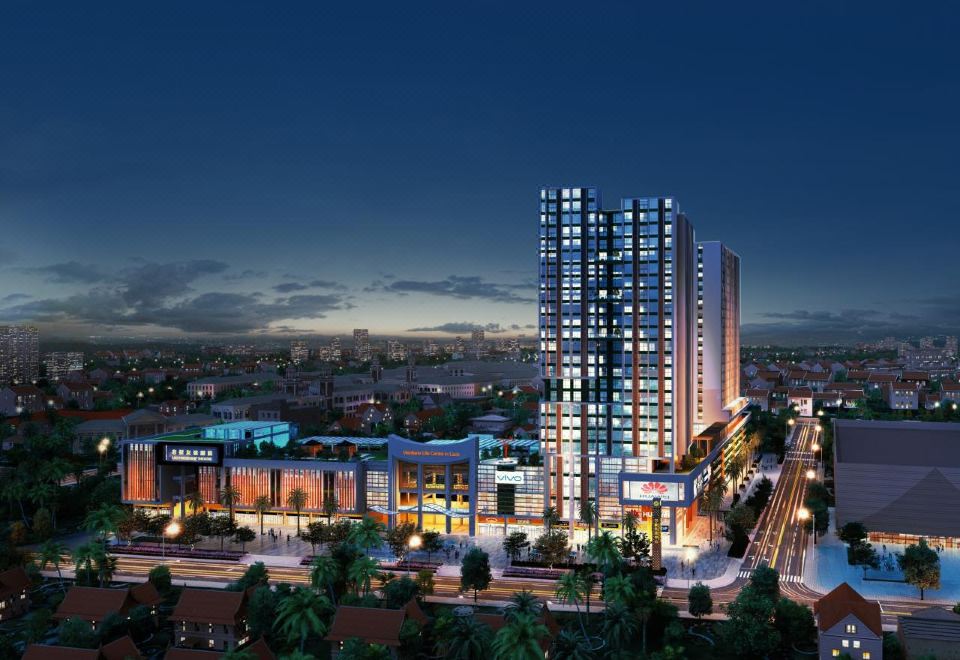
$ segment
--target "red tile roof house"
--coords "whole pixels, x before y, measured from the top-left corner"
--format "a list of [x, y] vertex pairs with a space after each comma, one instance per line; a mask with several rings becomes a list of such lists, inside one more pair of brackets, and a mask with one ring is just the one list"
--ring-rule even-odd
[[[223, 653], [219, 651], [211, 651], [173, 647], [169, 647], [164, 655], [163, 660], [216, 660], [223, 657]], [[276, 656], [262, 638], [242, 648], [242, 650], [247, 652], [252, 656], [253, 660], [276, 660]]]
[[819, 632], [819, 659], [830, 660], [845, 653], [856, 660], [882, 660], [883, 636], [880, 605], [875, 601], [870, 603], [845, 582], [813, 604]]
[[22, 567], [16, 567], [0, 572], [0, 621], [6, 621], [21, 616], [29, 610], [30, 604], [29, 594], [30, 580]]
[[339, 657], [344, 643], [349, 639], [358, 638], [369, 644], [379, 644], [388, 648], [391, 656], [396, 659], [400, 645], [400, 631], [406, 619], [414, 620], [423, 625], [429, 620], [415, 600], [411, 600], [403, 609], [395, 610], [348, 606], [338, 606], [329, 632], [325, 639], [331, 642], [331, 658], [334, 660]]
[[125, 616], [135, 607], [141, 605], [149, 607], [154, 615], [162, 599], [152, 583], [146, 582], [137, 586], [125, 589], [86, 587], [75, 586], [71, 587], [53, 615], [53, 619], [60, 620], [77, 618], [89, 622], [94, 629], [110, 612]]
[[247, 592], [185, 588], [169, 620], [173, 623], [176, 646], [191, 648], [228, 651], [249, 641], [249, 637], [246, 628]]
[[941, 399], [944, 401], [960, 402], [960, 383], [954, 382], [945, 382], [947, 381], [941, 383]]
[[57, 646], [50, 646], [38, 644], [32, 644], [28, 646], [24, 655], [24, 660], [141, 660], [142, 656], [132, 639], [128, 636], [124, 636], [97, 649], [86, 649]]

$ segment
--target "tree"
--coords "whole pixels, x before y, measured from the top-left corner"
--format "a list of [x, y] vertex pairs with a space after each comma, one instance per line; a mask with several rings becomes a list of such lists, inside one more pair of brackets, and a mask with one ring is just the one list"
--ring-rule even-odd
[[357, 595], [369, 593], [373, 577], [379, 572], [379, 565], [376, 560], [368, 556], [361, 556], [350, 565], [348, 572], [348, 579], [354, 584], [354, 591]]
[[851, 546], [857, 545], [866, 541], [868, 537], [868, 532], [865, 526], [860, 522], [848, 522], [835, 532], [839, 539]]
[[57, 639], [58, 645], [76, 648], [81, 648], [92, 649], [97, 647], [97, 637], [91, 625], [87, 622], [78, 618], [68, 618], [63, 621], [58, 628], [57, 633]]
[[437, 655], [454, 660], [484, 660], [489, 658], [492, 635], [489, 627], [471, 617], [457, 617], [453, 623], [449, 635], [435, 635], [437, 642]]
[[921, 601], [924, 599], [924, 593], [926, 589], [940, 589], [940, 562], [938, 553], [930, 548], [924, 538], [920, 538], [917, 544], [913, 544], [907, 547], [903, 553], [897, 556], [899, 567], [903, 572], [905, 581], [919, 589]]
[[288, 494], [286, 501], [287, 506], [295, 511], [297, 522], [297, 536], [300, 536], [300, 514], [303, 508], [307, 505], [308, 499], [308, 494], [303, 488], [293, 488]]
[[434, 576], [433, 572], [430, 570], [421, 570], [417, 572], [416, 581], [418, 592], [421, 596], [428, 596], [433, 594], [435, 589]]
[[407, 553], [410, 540], [416, 533], [417, 527], [415, 523], [409, 522], [399, 523], [386, 532], [386, 542], [391, 551], [398, 559], [403, 560]]
[[566, 533], [559, 530], [545, 532], [539, 537], [534, 544], [534, 548], [539, 554], [542, 560], [551, 567], [555, 564], [563, 562], [567, 559], [569, 539]]
[[[27, 643], [36, 643], [42, 641], [47, 635], [52, 617], [52, 612], [48, 609], [44, 608], [39, 608], [26, 616], [22, 635]], [[0, 634], [0, 638], [5, 637]]]
[[267, 634], [272, 630], [280, 597], [279, 592], [272, 590], [269, 586], [261, 585], [255, 589], [250, 597], [247, 609], [247, 626], [252, 639]]
[[562, 629], [553, 641], [550, 653], [551, 660], [592, 660], [593, 654], [586, 648], [587, 640], [572, 630], [566, 629]]
[[236, 528], [233, 519], [229, 517], [217, 516], [211, 520], [210, 527], [210, 534], [219, 538], [221, 551], [223, 551], [225, 538], [233, 534]]
[[779, 583], [779, 575], [778, 571], [770, 567], [764, 562], [763, 562], [753, 571], [749, 579], [751, 585], [757, 593], [765, 597], [773, 603], [777, 602], [780, 596]]
[[580, 506], [579, 519], [587, 528], [588, 532], [588, 543], [590, 541], [594, 525], [599, 521], [599, 508], [596, 500], [589, 500]]
[[774, 604], [765, 596], [757, 592], [753, 586], [747, 586], [741, 590], [736, 599], [727, 606], [728, 620], [719, 626], [723, 646], [731, 654], [742, 657], [757, 658], [770, 657], [780, 645], [780, 635], [772, 623]]
[[504, 538], [503, 545], [503, 549], [511, 561], [515, 561], [526, 547], [530, 546], [527, 534], [522, 531], [513, 531]]
[[418, 596], [418, 588], [416, 582], [407, 576], [398, 579], [390, 580], [386, 585], [383, 590], [384, 595], [387, 607], [393, 609], [399, 609]]
[[126, 618], [121, 616], [118, 612], [109, 612], [99, 624], [96, 632], [99, 643], [104, 644], [111, 642], [127, 633], [127, 625]]
[[339, 505], [338, 500], [335, 494], [331, 493], [329, 496], [324, 498], [321, 507], [321, 511], [327, 518], [328, 525], [332, 523], [332, 519], [339, 511]]
[[607, 574], [620, 565], [622, 558], [620, 546], [616, 538], [608, 531], [604, 531], [586, 543], [586, 555], [595, 562], [600, 570]]
[[464, 556], [461, 568], [461, 591], [473, 590], [476, 604], [478, 592], [487, 589], [492, 579], [489, 558], [486, 552], [477, 547], [472, 547]]
[[529, 615], [520, 615], [509, 620], [497, 633], [491, 646], [497, 660], [542, 660], [543, 652], [540, 646], [540, 640], [549, 634], [547, 628]]
[[260, 526], [260, 534], [263, 535], [264, 517], [265, 513], [269, 511], [272, 507], [272, 501], [268, 495], [260, 495], [253, 500], [253, 508], [258, 518]]
[[311, 585], [317, 590], [328, 589], [332, 603], [336, 604], [334, 585], [340, 578], [341, 573], [340, 566], [332, 557], [321, 556], [317, 556], [312, 559], [310, 574]]
[[802, 646], [808, 647], [813, 645], [817, 637], [817, 629], [812, 612], [809, 607], [795, 602], [787, 598], [780, 598], [777, 602], [774, 613], [774, 625], [780, 635], [782, 649], [786, 657], [790, 655], [793, 649]]
[[552, 530], [553, 525], [560, 521], [559, 513], [555, 507], [548, 507], [543, 510], [542, 517], [545, 528], [548, 533]]
[[699, 582], [690, 588], [688, 595], [688, 610], [690, 614], [699, 620], [705, 615], [713, 614], [713, 602], [710, 587]]
[[725, 529], [725, 537], [733, 543], [741, 542], [748, 537], [749, 530], [752, 530], [756, 523], [756, 519], [755, 514], [752, 508], [741, 503], [734, 506], [728, 511], [724, 517]]
[[317, 552], [317, 546], [320, 545], [322, 550], [322, 545], [326, 537], [326, 525], [321, 521], [313, 521], [308, 523], [306, 529], [301, 534], [301, 538], [305, 541], [311, 544], [311, 551], [315, 556]]
[[88, 512], [84, 520], [84, 528], [89, 531], [99, 534], [101, 543], [105, 546], [107, 542], [107, 538], [110, 533], [116, 532], [120, 522], [125, 516], [123, 509], [114, 505], [103, 504], [98, 508]]
[[234, 541], [241, 544], [241, 551], [245, 553], [245, 546], [246, 542], [250, 542], [256, 539], [256, 533], [249, 527], [243, 526], [236, 529], [234, 539]]
[[202, 495], [199, 490], [195, 490], [187, 495], [187, 501], [191, 508], [192, 512], [198, 512], [203, 511], [206, 503]]
[[509, 602], [504, 609], [504, 618], [509, 619], [520, 614], [528, 615], [536, 617], [540, 612], [542, 607], [539, 601], [532, 591], [525, 589], [518, 592], [514, 592]]
[[313, 635], [320, 637], [325, 636], [327, 629], [325, 619], [333, 610], [329, 601], [323, 596], [303, 587], [296, 587], [291, 593], [284, 598], [277, 607], [275, 627], [281, 635], [291, 642], [298, 641], [299, 652], [303, 652], [308, 636]]
[[422, 541], [421, 549], [427, 553], [427, 560], [430, 561], [433, 553], [439, 552], [443, 549], [444, 545], [443, 541], [439, 532], [433, 531], [426, 531], [421, 535]]
[[126, 624], [129, 634], [137, 641], [142, 641], [148, 637], [155, 629], [154, 617], [149, 606], [142, 605], [138, 605], [130, 609]]
[[571, 571], [566, 573], [558, 580], [555, 595], [558, 601], [565, 605], [572, 605], [575, 607], [580, 626], [584, 639], [588, 639], [588, 636], [579, 605], [589, 587], [585, 582], [580, 574], [576, 572]]
[[632, 644], [637, 632], [636, 619], [628, 606], [620, 602], [610, 602], [603, 612], [602, 633], [613, 651], [624, 651]]
[[633, 583], [629, 577], [622, 575], [614, 575], [604, 580], [603, 589], [603, 597], [606, 603], [617, 603], [625, 605], [631, 604], [636, 596], [636, 592]]
[[52, 516], [49, 510], [45, 508], [40, 508], [35, 512], [32, 524], [34, 536], [38, 539], [44, 540], [49, 538], [54, 532]]
[[712, 481], [701, 493], [699, 506], [701, 510], [708, 514], [708, 519], [709, 537], [711, 544], [713, 539], [713, 532], [715, 524], [716, 516], [722, 506], [724, 494], [724, 490], [721, 484]]
[[234, 508], [241, 498], [241, 493], [233, 485], [227, 485], [219, 491], [219, 498], [220, 504], [228, 508], [229, 518], [232, 524], [234, 517]]
[[37, 558], [41, 570], [45, 570], [48, 564], [53, 565], [57, 573], [61, 589], [65, 594], [65, 588], [62, 575], [61, 567], [61, 563], [64, 559], [69, 562], [70, 558], [68, 547], [64, 544], [53, 540], [47, 540], [40, 549]]
[[371, 549], [380, 547], [383, 543], [382, 534], [384, 529], [384, 525], [370, 516], [364, 516], [360, 522], [352, 525], [349, 534], [349, 540], [362, 548], [368, 554]]
[[150, 569], [148, 576], [148, 580], [157, 590], [161, 594], [165, 594], [169, 592], [172, 586], [172, 581], [171, 572], [168, 566], [164, 564], [160, 564]]

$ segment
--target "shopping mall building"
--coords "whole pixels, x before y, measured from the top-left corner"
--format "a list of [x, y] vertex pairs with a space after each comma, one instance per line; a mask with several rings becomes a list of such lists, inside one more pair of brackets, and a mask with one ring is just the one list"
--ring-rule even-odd
[[[397, 436], [385, 438], [352, 438], [337, 436], [296, 437], [296, 427], [286, 422], [234, 422], [188, 431], [122, 441], [120, 450], [123, 502], [180, 517], [191, 514], [191, 494], [199, 492], [208, 510], [222, 510], [219, 494], [228, 484], [239, 493], [234, 507], [241, 523], [255, 525], [254, 501], [265, 494], [272, 506], [264, 518], [265, 525], [292, 524], [296, 514], [286, 502], [293, 489], [305, 490], [308, 502], [301, 512], [302, 522], [323, 516], [324, 502], [335, 498], [340, 517], [374, 516], [390, 526], [409, 521], [423, 529], [463, 535], [494, 534], [541, 525], [543, 508], [550, 506], [550, 464], [541, 459], [538, 440], [503, 440], [477, 434], [462, 440], [436, 440], [420, 442]], [[690, 507], [714, 469], [721, 472], [727, 431], [709, 428], [699, 438], [709, 459], [690, 472], [665, 474], [656, 479], [637, 479], [619, 459], [600, 457], [601, 472], [618, 482], [617, 509], [638, 511], [650, 532], [649, 506], [656, 496], [668, 507]], [[292, 439], [303, 449], [303, 457], [273, 460], [258, 457], [253, 448], [269, 443], [282, 448]], [[620, 522], [606, 519], [601, 527], [617, 531]], [[677, 521], [667, 518], [662, 521], [665, 532]], [[678, 543], [664, 533], [664, 543]], [[565, 519], [558, 525], [570, 528]]]

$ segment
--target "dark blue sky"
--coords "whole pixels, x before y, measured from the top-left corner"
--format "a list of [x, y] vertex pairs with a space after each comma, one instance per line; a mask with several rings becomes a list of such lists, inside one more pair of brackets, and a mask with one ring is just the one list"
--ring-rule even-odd
[[959, 10], [947, 3], [748, 3], [556, 3], [317, 3], [54, 3], [9, 1], [0, 6], [0, 213], [7, 240], [0, 246], [0, 320], [40, 320], [52, 331], [98, 333], [120, 323], [124, 332], [342, 331], [361, 325], [383, 333], [480, 324], [528, 335], [535, 320], [537, 191], [540, 184], [597, 184], [611, 206], [620, 196], [673, 195], [690, 216], [701, 239], [723, 239], [743, 258], [743, 318], [748, 335], [823, 338], [956, 329], [960, 322], [956, 282], [960, 129]]

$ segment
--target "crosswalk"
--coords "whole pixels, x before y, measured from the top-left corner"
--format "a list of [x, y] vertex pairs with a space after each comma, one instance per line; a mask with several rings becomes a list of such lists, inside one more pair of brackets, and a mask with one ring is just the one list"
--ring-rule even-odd
[[[782, 582], [786, 582], [799, 583], [803, 580], [802, 576], [796, 575], [781, 575], [778, 579]], [[737, 574], [741, 578], [751, 578], [753, 571], [751, 570], [742, 570]]]

